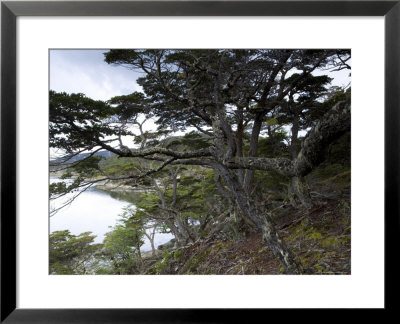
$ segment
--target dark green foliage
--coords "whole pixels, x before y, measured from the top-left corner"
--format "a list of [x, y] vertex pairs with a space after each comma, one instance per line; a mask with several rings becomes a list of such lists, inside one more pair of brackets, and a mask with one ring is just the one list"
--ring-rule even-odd
[[[106, 120], [115, 114], [115, 110], [110, 106], [103, 102], [90, 99], [83, 94], [77, 94], [57, 93], [50, 90], [49, 116], [50, 120], [49, 129], [50, 147], [58, 148], [62, 148], [68, 153], [72, 153], [80, 149], [90, 149], [98, 145], [99, 140], [116, 133], [116, 128], [107, 123]], [[122, 134], [130, 134], [125, 129]]]
[[100, 252], [101, 244], [93, 244], [95, 236], [88, 232], [82, 233], [76, 236], [71, 234], [67, 229], [63, 231], [56, 231], [50, 234], [49, 243], [50, 248], [49, 251], [49, 274], [90, 274], [95, 273], [97, 265], [96, 254]]
[[100, 162], [101, 170], [102, 168], [103, 172], [109, 175], [127, 175], [136, 170], [136, 168], [140, 168], [140, 166], [137, 159], [127, 158], [120, 158], [116, 156], [112, 157], [104, 160]]
[[[103, 257], [107, 260], [110, 265], [107, 271], [114, 274], [131, 274], [140, 273], [142, 262], [140, 254], [140, 248], [143, 244], [144, 231], [142, 219], [133, 217], [135, 216], [135, 210], [128, 208], [126, 208], [121, 216], [120, 223], [112, 228], [112, 231], [108, 232], [103, 242], [104, 247], [102, 251]], [[106, 271], [104, 268], [102, 271]]]
[[[63, 195], [68, 193], [78, 191], [83, 181], [83, 179], [79, 177], [78, 177], [74, 179], [73, 179], [71, 183], [69, 184], [65, 182], [56, 182], [49, 184], [49, 193], [50, 197], [55, 197]], [[65, 180], [68, 175], [68, 174], [64, 176]]]
[[335, 163], [340, 164], [344, 166], [350, 167], [351, 157], [351, 136], [350, 132], [349, 132], [345, 134], [339, 139], [330, 145], [327, 151], [327, 161], [330, 163]]
[[126, 208], [121, 216], [120, 223], [114, 227], [107, 234], [102, 244], [93, 244], [95, 236], [88, 232], [82, 233], [79, 235], [72, 235], [68, 230], [51, 232], [49, 243], [50, 247], [49, 260], [50, 274], [136, 274], [141, 272], [142, 261], [139, 250], [143, 242], [144, 231], [143, 224], [143, 219], [135, 215], [134, 209]]
[[148, 212], [153, 212], [157, 210], [160, 203], [161, 202], [159, 197], [156, 193], [152, 192], [153, 193], [144, 193], [140, 194], [139, 200], [136, 202], [136, 206], [140, 209], [142, 209]]
[[170, 137], [162, 143], [166, 146], [164, 147], [183, 150], [195, 150], [210, 147], [211, 143], [211, 138], [197, 132], [193, 131], [182, 136]]
[[76, 162], [73, 163], [70, 167], [71, 170], [76, 172], [80, 177], [93, 177], [100, 174], [99, 169], [99, 163], [102, 159], [102, 157], [98, 156], [91, 156], [80, 161]]
[[136, 51], [134, 50], [111, 50], [105, 53], [104, 52], [105, 57], [105, 61], [108, 63], [129, 64], [134, 63], [137, 58]]
[[114, 113], [123, 121], [130, 121], [136, 118], [140, 113], [144, 113], [148, 114], [151, 112], [145, 107], [147, 107], [145, 98], [144, 93], [137, 92], [127, 95], [113, 97], [107, 102], [114, 107]]
[[326, 150], [325, 157], [325, 161], [306, 177], [313, 182], [322, 181], [336, 176], [337, 175], [350, 171], [351, 143], [350, 132], [348, 132], [335, 142], [330, 145]]
[[288, 147], [284, 142], [287, 136], [285, 132], [275, 132], [273, 137], [264, 137], [260, 138], [258, 143], [259, 155], [261, 157], [288, 157], [290, 156], [289, 152]]
[[323, 117], [323, 115], [339, 102], [344, 101], [350, 97], [351, 93], [351, 87], [346, 91], [339, 87], [333, 87], [328, 91], [326, 91], [328, 99], [322, 102], [318, 102], [314, 105], [313, 109], [309, 109], [307, 112], [307, 119], [305, 125], [309, 127], [313, 126], [319, 119]]

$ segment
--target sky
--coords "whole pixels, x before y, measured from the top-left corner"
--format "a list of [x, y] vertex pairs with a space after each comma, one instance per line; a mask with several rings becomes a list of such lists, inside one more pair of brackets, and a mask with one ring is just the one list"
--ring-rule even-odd
[[[83, 93], [88, 97], [98, 100], [107, 100], [114, 96], [131, 94], [136, 91], [140, 91], [140, 87], [136, 84], [136, 80], [140, 75], [139, 73], [120, 66], [112, 65], [105, 63], [103, 53], [109, 51], [106, 49], [101, 49], [97, 50], [50, 50], [50, 89], [58, 92], [77, 93]], [[347, 86], [349, 82], [349, 70], [345, 70], [337, 72], [331, 72], [329, 76], [334, 78], [332, 85]], [[324, 72], [313, 73], [316, 74], [324, 74]]]
[[130, 94], [141, 89], [136, 83], [136, 79], [141, 75], [124, 67], [108, 64], [104, 61], [104, 57], [103, 53], [108, 49], [103, 50], [50, 50], [50, 89], [58, 92], [77, 93], [83, 93], [88, 97], [98, 100], [107, 100], [114, 96]]

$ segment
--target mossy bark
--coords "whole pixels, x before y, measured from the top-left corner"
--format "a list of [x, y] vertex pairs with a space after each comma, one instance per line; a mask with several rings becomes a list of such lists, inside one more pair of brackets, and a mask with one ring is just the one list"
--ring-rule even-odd
[[237, 178], [236, 173], [222, 167], [220, 170], [221, 174], [231, 191], [238, 205], [247, 219], [261, 232], [264, 242], [272, 251], [281, 263], [285, 270], [285, 273], [290, 274], [301, 274], [302, 270], [301, 266], [294, 255], [290, 250], [278, 233], [270, 217], [265, 214], [260, 214], [251, 202], [244, 189]]
[[272, 221], [269, 216], [265, 216], [266, 219], [264, 223], [261, 227], [263, 240], [269, 247], [273, 253], [279, 260], [283, 266], [286, 274], [301, 274], [303, 271], [301, 264], [297, 259], [279, 235], [275, 228]]
[[310, 194], [309, 189], [303, 177], [294, 176], [293, 178], [292, 176], [292, 182], [291, 184], [293, 191], [300, 202], [304, 207], [309, 207], [313, 206]]

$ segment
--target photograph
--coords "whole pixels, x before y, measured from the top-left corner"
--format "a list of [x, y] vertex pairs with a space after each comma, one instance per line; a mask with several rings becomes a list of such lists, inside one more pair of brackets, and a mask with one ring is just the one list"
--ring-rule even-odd
[[49, 216], [49, 255], [48, 274], [53, 275], [351, 275], [351, 50], [347, 48], [258, 48], [83, 49], [51, 48], [49, 52]]

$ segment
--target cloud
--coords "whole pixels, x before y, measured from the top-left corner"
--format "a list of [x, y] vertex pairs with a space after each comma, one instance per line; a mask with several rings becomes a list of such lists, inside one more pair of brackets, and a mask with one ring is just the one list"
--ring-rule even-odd
[[50, 50], [50, 89], [60, 92], [75, 93], [82, 93], [91, 98], [99, 100], [107, 100], [114, 96], [130, 94], [135, 91], [140, 91], [140, 87], [137, 85], [136, 80], [139, 76], [137, 72], [118, 66], [108, 65], [104, 60], [103, 53], [108, 50]]

